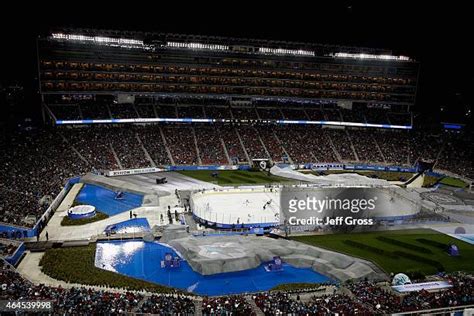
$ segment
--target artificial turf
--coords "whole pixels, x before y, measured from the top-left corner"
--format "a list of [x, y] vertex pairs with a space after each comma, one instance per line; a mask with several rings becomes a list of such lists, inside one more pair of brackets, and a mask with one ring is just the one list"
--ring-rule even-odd
[[[414, 230], [406, 230], [360, 233], [296, 236], [291, 238], [297, 241], [362, 258], [374, 262], [388, 273], [420, 273], [426, 275], [434, 274], [440, 270], [447, 272], [458, 271], [474, 272], [474, 246], [444, 234], [428, 229], [416, 229]], [[460, 256], [454, 257], [449, 255], [444, 247], [452, 243], [456, 244], [460, 251]]]
[[227, 186], [229, 185], [233, 186], [238, 185], [256, 185], [276, 183], [290, 183], [295, 181], [285, 178], [267, 174], [266, 172], [258, 171], [229, 170], [217, 171], [217, 177], [213, 177], [214, 171], [200, 170], [192, 171], [186, 170], [188, 171], [179, 171], [179, 173], [199, 180], [214, 183], [214, 184]]

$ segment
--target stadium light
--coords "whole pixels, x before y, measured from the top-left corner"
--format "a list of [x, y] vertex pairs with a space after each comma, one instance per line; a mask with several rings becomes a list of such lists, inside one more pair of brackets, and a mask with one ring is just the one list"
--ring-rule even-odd
[[409, 61], [412, 60], [408, 57], [404, 56], [384, 55], [377, 55], [361, 53], [359, 54], [347, 53], [343, 53], [339, 52], [341, 53], [336, 53], [332, 55], [333, 57], [340, 58], [346, 58], [365, 59], [386, 60], [405, 61]]
[[229, 46], [216, 44], [209, 44], [195, 43], [175, 42], [167, 42], [165, 47], [178, 48], [182, 48], [198, 50], [213, 50], [224, 51], [229, 50]]
[[258, 52], [264, 54], [287, 55], [304, 56], [315, 56], [315, 52], [311, 51], [302, 50], [298, 50], [285, 49], [277, 48], [279, 49], [262, 47], [258, 49]]
[[111, 45], [116, 45], [124, 47], [145, 47], [143, 41], [134, 39], [119, 38], [115, 38], [99, 36], [90, 36], [74, 34], [52, 33], [51, 36], [54, 39], [70, 41], [75, 41], [88, 42], [100, 44]]

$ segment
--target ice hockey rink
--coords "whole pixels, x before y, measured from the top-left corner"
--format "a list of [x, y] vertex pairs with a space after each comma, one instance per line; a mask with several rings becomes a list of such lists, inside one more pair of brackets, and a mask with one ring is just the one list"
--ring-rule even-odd
[[280, 200], [279, 194], [273, 190], [260, 188], [223, 189], [219, 190], [202, 191], [193, 195], [191, 201], [191, 205], [194, 215], [207, 221], [226, 225], [243, 224], [248, 225], [275, 224], [279, 223]]

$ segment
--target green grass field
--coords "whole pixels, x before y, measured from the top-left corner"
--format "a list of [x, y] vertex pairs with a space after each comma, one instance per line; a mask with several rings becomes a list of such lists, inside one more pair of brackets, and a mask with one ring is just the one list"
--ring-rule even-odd
[[432, 187], [438, 183], [439, 179], [439, 177], [432, 176], [426, 175], [424, 177], [422, 186], [427, 188]]
[[[429, 275], [436, 273], [441, 264], [443, 270], [447, 272], [462, 271], [470, 272], [474, 271], [474, 246], [435, 231], [427, 229], [344, 234], [300, 236], [291, 237], [292, 239], [301, 242], [358, 257], [374, 262], [388, 273], [418, 273]], [[450, 257], [442, 247], [450, 243], [455, 243], [460, 249], [460, 257]]]
[[225, 186], [248, 185], [257, 185], [273, 183], [289, 183], [296, 182], [289, 179], [272, 175], [268, 175], [266, 172], [258, 171], [227, 170], [218, 171], [218, 177], [212, 177], [213, 171], [203, 170], [196, 171], [179, 171], [179, 173], [202, 181], [210, 182], [216, 184]]
[[87, 246], [48, 249], [41, 259], [40, 264], [43, 273], [51, 277], [60, 280], [72, 283], [78, 283], [90, 285], [105, 286], [129, 289], [132, 290], [145, 290], [153, 292], [166, 293], [178, 292], [176, 290], [157, 284], [129, 277], [116, 273], [98, 268], [94, 266], [96, 247], [94, 243]]
[[109, 217], [107, 214], [101, 212], [96, 210], [96, 215], [92, 217], [88, 218], [80, 219], [71, 219], [67, 216], [64, 217], [61, 222], [61, 226], [72, 226], [83, 225], [91, 223], [105, 219]]
[[444, 177], [439, 183], [455, 187], [464, 188], [468, 186], [469, 185], [460, 179], [455, 178], [451, 177]]

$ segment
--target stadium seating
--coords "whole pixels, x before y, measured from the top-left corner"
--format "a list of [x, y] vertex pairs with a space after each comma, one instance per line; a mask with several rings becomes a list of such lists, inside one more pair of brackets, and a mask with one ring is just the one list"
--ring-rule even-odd
[[229, 162], [225, 155], [224, 148], [221, 141], [220, 135], [216, 132], [214, 127], [211, 126], [207, 127], [198, 127], [194, 128], [200, 156], [202, 164], [208, 165], [211, 164], [215, 165], [228, 164]]
[[164, 133], [166, 140], [172, 156], [176, 164], [198, 165], [198, 155], [196, 149], [196, 145], [194, 136], [194, 132], [192, 127], [166, 127], [162, 129]]
[[315, 126], [218, 125], [199, 125], [159, 126], [155, 125], [139, 126], [97, 126], [28, 131], [20, 133], [8, 141], [4, 140], [0, 144], [2, 150], [0, 154], [4, 163], [1, 168], [0, 207], [3, 211], [0, 221], [23, 226], [31, 226], [25, 221], [26, 215], [41, 216], [48, 204], [38, 204], [46, 195], [49, 201], [56, 196], [67, 179], [94, 170], [111, 170], [147, 167], [172, 164], [171, 157], [176, 165], [222, 164], [237, 163], [248, 163], [246, 152], [250, 159], [270, 158], [277, 162], [283, 161], [287, 154], [293, 163], [356, 161], [356, 154], [359, 162], [408, 166], [415, 164], [419, 158], [433, 160], [437, 168], [453, 172], [474, 179], [474, 168], [472, 160], [474, 150], [469, 134], [433, 133], [422, 133], [418, 131], [367, 130], [319, 128]]

